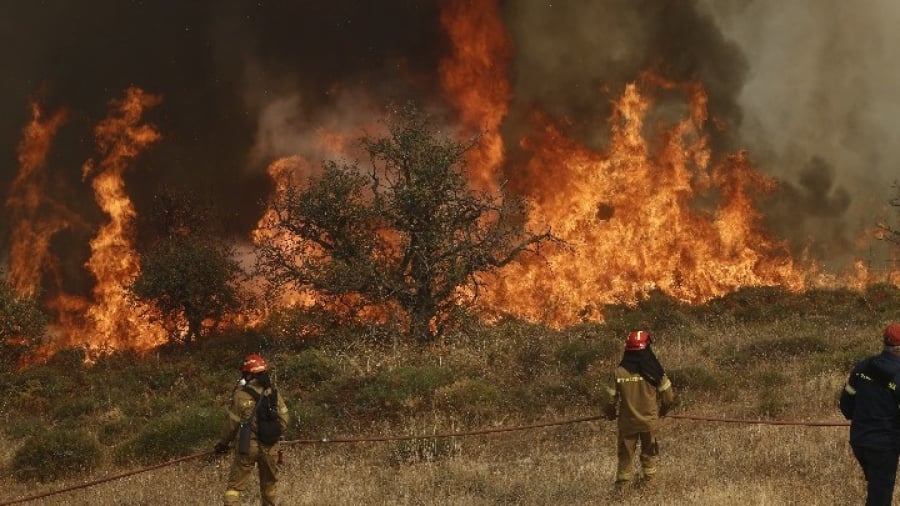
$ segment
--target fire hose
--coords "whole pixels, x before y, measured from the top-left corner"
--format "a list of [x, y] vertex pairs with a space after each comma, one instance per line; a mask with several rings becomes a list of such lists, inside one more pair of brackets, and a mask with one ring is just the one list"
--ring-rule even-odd
[[[411, 440], [462, 437], [529, 430], [533, 429], [574, 424], [604, 419], [603, 415], [560, 420], [509, 427], [499, 427], [462, 431], [412, 435], [393, 435], [379, 436], [285, 440], [281, 444], [290, 446], [297, 445], [351, 443], [405, 441]], [[150, 471], [167, 467], [184, 462], [214, 455], [211, 450], [184, 456], [156, 464], [101, 478], [76, 485], [25, 497], [0, 501], [0, 506], [20, 504], [95, 486]], [[732, 423], [754, 425], [825, 427], [843, 427], [850, 426], [848, 422], [768, 420], [710, 417], [691, 415], [668, 414], [665, 418], [694, 421]]]

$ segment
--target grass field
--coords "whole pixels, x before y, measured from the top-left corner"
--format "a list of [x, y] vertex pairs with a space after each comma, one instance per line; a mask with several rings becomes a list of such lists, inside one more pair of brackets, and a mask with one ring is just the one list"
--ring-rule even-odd
[[[314, 345], [271, 344], [268, 353], [279, 368], [279, 380], [300, 423], [288, 438], [432, 433], [486, 427], [501, 427], [599, 414], [603, 385], [621, 353], [622, 330], [640, 324], [654, 329], [656, 349], [683, 401], [675, 413], [728, 418], [843, 422], [835, 404], [850, 367], [861, 358], [880, 351], [880, 332], [889, 321], [900, 320], [898, 291], [881, 287], [877, 293], [828, 292], [798, 295], [746, 292], [694, 309], [663, 300], [617, 312], [606, 322], [557, 331], [514, 321], [463, 330], [445, 344], [424, 349], [396, 343], [321, 342]], [[863, 478], [849, 450], [846, 427], [765, 426], [669, 419], [663, 422], [659, 477], [650, 485], [637, 488], [622, 500], [613, 491], [615, 427], [610, 421], [593, 421], [564, 426], [435, 441], [297, 445], [288, 446], [280, 488], [283, 505], [420, 504], [476, 505], [619, 504], [664, 505], [861, 505], [865, 494]], [[203, 350], [112, 362], [61, 371], [59, 361], [24, 372], [5, 391], [0, 502], [73, 485], [210, 448], [235, 371], [214, 367], [223, 357], [238, 356], [251, 336], [212, 339]], [[152, 505], [219, 504], [229, 461], [198, 459], [35, 502], [54, 505]], [[21, 450], [47, 431], [85, 431], [101, 452], [60, 470], [53, 478], [39, 478], [22, 465]], [[86, 391], [96, 402], [86, 407], [74, 402]], [[251, 490], [245, 504], [257, 504], [258, 496]], [[40, 407], [26, 416], [19, 414], [27, 405]], [[53, 469], [51, 453], [40, 462]]]

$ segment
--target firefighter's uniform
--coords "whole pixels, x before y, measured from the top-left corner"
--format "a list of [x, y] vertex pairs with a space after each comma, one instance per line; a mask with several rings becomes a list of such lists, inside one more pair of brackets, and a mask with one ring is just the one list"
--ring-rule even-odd
[[614, 374], [615, 388], [608, 387], [608, 402], [604, 410], [609, 418], [615, 417], [618, 406], [618, 434], [617, 449], [618, 463], [616, 477], [617, 482], [628, 482], [632, 479], [634, 456], [638, 441], [641, 447], [640, 460], [645, 479], [655, 475], [658, 450], [657, 435], [660, 413], [665, 413], [673, 407], [676, 401], [671, 382], [667, 376], [663, 375], [658, 386], [654, 386], [638, 373], [632, 373], [619, 365]]
[[[227, 411], [227, 417], [220, 436], [220, 444], [228, 445], [232, 443], [239, 431], [241, 423], [249, 420], [251, 424], [251, 432], [249, 450], [247, 454], [241, 454], [235, 445], [234, 458], [229, 475], [224, 501], [224, 505], [240, 505], [240, 493], [245, 490], [255, 465], [259, 468], [260, 495], [265, 506], [274, 506], [276, 502], [276, 485], [279, 470], [277, 459], [279, 443], [269, 446], [260, 443], [257, 438], [257, 422], [255, 414], [256, 400], [239, 386], [235, 388], [230, 406]], [[284, 432], [289, 422], [289, 413], [280, 390], [277, 396], [279, 418]], [[246, 384], [259, 394], [270, 393], [269, 389], [264, 390], [255, 379]]]

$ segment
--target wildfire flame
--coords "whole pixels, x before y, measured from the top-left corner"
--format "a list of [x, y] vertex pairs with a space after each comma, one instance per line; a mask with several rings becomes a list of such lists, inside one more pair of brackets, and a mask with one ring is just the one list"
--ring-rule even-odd
[[[165, 342], [166, 333], [163, 328], [147, 321], [146, 316], [152, 309], [135, 302], [129, 298], [128, 287], [140, 272], [139, 260], [133, 246], [135, 210], [124, 186], [123, 174], [129, 163], [146, 148], [160, 139], [160, 135], [154, 127], [140, 123], [144, 109], [160, 104], [161, 98], [147, 93], [137, 88], [128, 88], [123, 99], [113, 101], [111, 113], [97, 125], [94, 131], [98, 149], [102, 156], [99, 162], [90, 159], [83, 167], [84, 179], [90, 178], [98, 205], [108, 215], [109, 221], [100, 227], [95, 237], [90, 241], [91, 255], [85, 266], [97, 278], [93, 290], [93, 301], [88, 304], [85, 315], [79, 326], [73, 326], [65, 329], [70, 345], [86, 346], [90, 350], [103, 351], [122, 348], [147, 349]], [[60, 309], [79, 309], [81, 305], [77, 300], [60, 300]], [[71, 323], [76, 320], [63, 318]]]
[[50, 268], [54, 263], [48, 246], [53, 235], [66, 226], [66, 222], [59, 214], [65, 208], [47, 199], [44, 168], [53, 138], [66, 119], [66, 111], [60, 110], [47, 117], [37, 102], [31, 104], [32, 119], [23, 132], [23, 138], [18, 148], [19, 171], [11, 186], [6, 204], [13, 227], [7, 279], [10, 284], [20, 295], [32, 297], [39, 288], [43, 271]]
[[442, 25], [450, 37], [453, 54], [440, 62], [439, 71], [442, 86], [450, 101], [458, 108], [461, 122], [470, 129], [484, 133], [477, 149], [469, 152], [470, 184], [477, 188], [493, 191], [497, 190], [497, 176], [504, 159], [504, 146], [499, 128], [508, 111], [508, 106], [512, 93], [508, 78], [508, 64], [512, 52], [511, 45], [503, 25], [498, 6], [495, 2], [474, 0], [445, 1], [441, 14]]
[[549, 227], [571, 247], [547, 250], [543, 259], [511, 265], [500, 274], [485, 295], [485, 306], [561, 326], [583, 319], [600, 319], [603, 304], [633, 303], [655, 288], [685, 302], [699, 303], [744, 286], [779, 285], [796, 291], [805, 288], [805, 272], [797, 267], [784, 246], [765, 235], [750, 196], [771, 189], [775, 183], [752, 168], [745, 153], [730, 154], [715, 165], [703, 130], [706, 119], [706, 95], [700, 85], [688, 85], [691, 114], [664, 133], [658, 150], [644, 137], [644, 121], [654, 102], [633, 82], [615, 103], [610, 121], [612, 134], [607, 151], [599, 154], [573, 142], [548, 120], [539, 119], [537, 133], [522, 142], [525, 149], [532, 153], [527, 169], [530, 192], [536, 202], [528, 220], [531, 228]]

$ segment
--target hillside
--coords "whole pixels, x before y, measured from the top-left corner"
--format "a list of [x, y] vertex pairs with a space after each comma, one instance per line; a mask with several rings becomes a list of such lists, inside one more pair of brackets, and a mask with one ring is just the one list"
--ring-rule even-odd
[[[211, 449], [243, 353], [260, 350], [275, 366], [279, 385], [298, 421], [286, 437], [302, 439], [438, 433], [479, 428], [502, 427], [598, 415], [603, 384], [620, 357], [624, 334], [640, 325], [653, 331], [655, 348], [682, 398], [677, 413], [725, 418], [842, 422], [835, 400], [854, 362], [880, 350], [879, 334], [886, 323], [900, 319], [900, 290], [877, 284], [863, 293], [844, 290], [791, 293], [773, 288], [746, 289], [700, 306], [686, 306], [657, 294], [635, 307], [608, 307], [604, 324], [587, 323], [559, 330], [512, 320], [460, 327], [440, 345], [424, 348], [397, 341], [388, 329], [325, 328], [301, 340], [264, 332], [213, 336], [192, 348], [166, 347], [149, 356], [114, 355], [87, 366], [75, 351], [58, 354], [48, 363], [10, 374], [2, 389], [2, 502]], [[612, 501], [615, 430], [611, 422], [593, 421], [569, 425], [477, 436], [396, 442], [290, 445], [282, 483], [283, 504], [604, 504]], [[848, 447], [845, 427], [768, 426], [669, 419], [664, 424], [659, 481], [652, 488], [638, 491], [623, 504], [853, 504], [864, 496], [864, 482]], [[196, 459], [44, 500], [39, 504], [186, 504], [219, 504], [229, 461]]]

